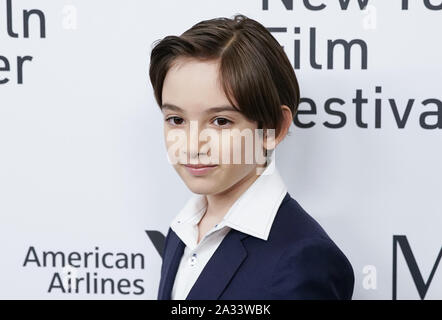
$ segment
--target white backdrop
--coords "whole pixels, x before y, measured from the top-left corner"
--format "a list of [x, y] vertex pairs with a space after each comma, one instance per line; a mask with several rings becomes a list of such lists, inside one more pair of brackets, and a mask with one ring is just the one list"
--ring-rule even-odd
[[[140, 1], [67, 1], [15, 1], [8, 11], [9, 0], [0, 0], [0, 164], [0, 298], [87, 299], [108, 298], [155, 299], [158, 288], [161, 258], [145, 230], [156, 230], [165, 235], [170, 222], [191, 194], [167, 161], [160, 113], [154, 99], [148, 76], [149, 57], [153, 41], [170, 34], [179, 35], [200, 20], [243, 13], [270, 28], [287, 28], [273, 32], [295, 67], [295, 46], [300, 48], [299, 64], [296, 70], [303, 99], [297, 121], [314, 124], [308, 128], [292, 125], [293, 133], [276, 149], [276, 162], [292, 196], [322, 225], [351, 261], [356, 275], [354, 299], [392, 299], [395, 286], [397, 299], [442, 299], [442, 271], [438, 263], [441, 255], [442, 129], [442, 43], [439, 35], [442, 25], [442, 10], [436, 8], [438, 1], [411, 1], [406, 11], [402, 7], [407, 1], [370, 1], [366, 11], [361, 10], [357, 1], [304, 1], [283, 1]], [[327, 43], [338, 39], [358, 41], [351, 47], [350, 68], [345, 66], [343, 46], [337, 45], [333, 51]], [[67, 292], [68, 280], [83, 278], [72, 292]], [[361, 45], [366, 46], [367, 66], [362, 65]], [[30, 11], [28, 37], [23, 20]], [[381, 110], [380, 126], [376, 128], [376, 110]], [[320, 10], [310, 10], [309, 5], [327, 4]], [[362, 103], [353, 100], [359, 92]], [[315, 33], [316, 41], [312, 43], [311, 32]], [[333, 57], [333, 67], [326, 67]]]

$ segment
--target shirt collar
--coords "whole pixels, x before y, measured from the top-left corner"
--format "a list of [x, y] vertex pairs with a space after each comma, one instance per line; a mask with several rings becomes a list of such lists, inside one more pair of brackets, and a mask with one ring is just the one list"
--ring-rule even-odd
[[[221, 227], [225, 225], [237, 230], [267, 241], [274, 219], [281, 203], [287, 192], [287, 188], [275, 165], [274, 161], [271, 161], [256, 180], [249, 187], [234, 203], [217, 226]], [[172, 221], [171, 227], [184, 242], [192, 242], [189, 237], [197, 239], [198, 231], [197, 224], [205, 212], [207, 205], [207, 199], [205, 194], [193, 194], [179, 213]], [[193, 234], [190, 237], [189, 232]]]

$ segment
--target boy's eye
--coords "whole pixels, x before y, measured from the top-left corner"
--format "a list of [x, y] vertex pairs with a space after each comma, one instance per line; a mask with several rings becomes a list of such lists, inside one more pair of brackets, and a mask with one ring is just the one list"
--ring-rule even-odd
[[[180, 117], [174, 116], [172, 116], [167, 118], [164, 120], [172, 125], [182, 125], [184, 120]], [[225, 126], [233, 122], [225, 118], [219, 117], [213, 120], [213, 121], [215, 124], [216, 125], [222, 127], [220, 126]], [[214, 122], [218, 121], [218, 123], [216, 123]]]
[[[173, 125], [178, 125], [182, 124], [183, 119], [179, 117], [173, 116], [172, 117], [168, 117], [165, 121]], [[178, 121], [179, 123], [174, 122], [178, 119]], [[172, 123], [171, 123], [170, 122], [169, 120], [172, 120]]]
[[233, 122], [225, 118], [219, 117], [215, 119], [214, 122], [218, 120], [218, 126], [223, 126]]

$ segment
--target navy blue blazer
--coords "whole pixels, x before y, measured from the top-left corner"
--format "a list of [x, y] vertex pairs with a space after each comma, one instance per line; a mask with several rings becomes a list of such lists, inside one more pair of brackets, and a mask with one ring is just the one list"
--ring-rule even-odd
[[[354, 284], [354, 274], [351, 264], [343, 253], [331, 239], [324, 230], [287, 192], [279, 208], [269, 234], [267, 241], [233, 229], [229, 231], [204, 268], [185, 300], [206, 300], [229, 299], [233, 300], [250, 299], [352, 299]], [[175, 277], [185, 246], [183, 242], [169, 226], [165, 242], [157, 300], [170, 300]]]

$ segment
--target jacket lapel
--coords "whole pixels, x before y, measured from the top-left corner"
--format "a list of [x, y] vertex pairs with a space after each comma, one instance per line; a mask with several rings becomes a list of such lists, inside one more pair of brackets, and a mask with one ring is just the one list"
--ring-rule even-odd
[[191, 289], [185, 300], [217, 300], [221, 295], [223, 291], [241, 264], [247, 256], [247, 252], [242, 242], [243, 239], [249, 236], [249, 235], [233, 229], [231, 229], [224, 238], [221, 243], [207, 263], [197, 280]]
[[[242, 240], [250, 236], [235, 229], [231, 229], [224, 238], [219, 246], [207, 263], [185, 300], [215, 300], [219, 298], [229, 282], [234, 275], [241, 264], [247, 256], [247, 251], [243, 244]], [[169, 241], [167, 246], [171, 248], [170, 250], [164, 250], [165, 256], [163, 257], [164, 271], [161, 275], [158, 294], [158, 300], [170, 300], [175, 277], [185, 248], [185, 244], [176, 234], [172, 229]], [[287, 201], [291, 198], [290, 194], [287, 192], [282, 202], [283, 203]]]
[[171, 292], [175, 278], [179, 265], [181, 258], [184, 252], [185, 246], [184, 242], [179, 238], [173, 230], [171, 230], [168, 246], [172, 249], [168, 250], [164, 250], [165, 254], [163, 262], [165, 268], [160, 281], [158, 295], [157, 300], [171, 300]]

